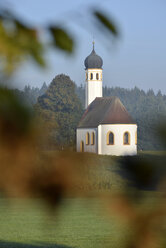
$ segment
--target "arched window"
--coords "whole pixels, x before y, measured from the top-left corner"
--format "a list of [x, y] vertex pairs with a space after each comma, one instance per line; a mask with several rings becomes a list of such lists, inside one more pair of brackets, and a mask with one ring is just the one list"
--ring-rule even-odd
[[93, 73], [90, 74], [90, 78], [92, 81], [93, 77]]
[[95, 134], [96, 133], [92, 132], [91, 137], [91, 145], [94, 145], [95, 143]]
[[135, 133], [135, 145], [137, 145], [137, 130]]
[[84, 152], [84, 142], [82, 140], [80, 143], [80, 152]]
[[107, 135], [107, 145], [114, 145], [114, 136], [113, 132], [108, 132]]
[[96, 79], [99, 80], [99, 75], [100, 74], [96, 73]]
[[87, 132], [86, 135], [86, 145], [89, 145], [90, 140], [89, 142], [90, 138], [89, 132]]
[[125, 132], [123, 138], [123, 144], [126, 145], [130, 145], [130, 133], [129, 132]]

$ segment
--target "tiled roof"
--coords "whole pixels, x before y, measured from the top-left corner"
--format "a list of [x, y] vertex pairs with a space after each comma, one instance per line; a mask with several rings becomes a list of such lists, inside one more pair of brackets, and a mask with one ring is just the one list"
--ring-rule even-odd
[[78, 128], [85, 128], [98, 127], [98, 125], [103, 124], [136, 124], [131, 117], [122, 103], [118, 97], [97, 97], [88, 107], [85, 111], [78, 126]]

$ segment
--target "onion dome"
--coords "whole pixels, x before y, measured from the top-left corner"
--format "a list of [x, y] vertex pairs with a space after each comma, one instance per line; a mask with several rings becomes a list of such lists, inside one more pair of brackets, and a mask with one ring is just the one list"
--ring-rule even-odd
[[93, 44], [93, 49], [90, 55], [86, 58], [84, 62], [85, 68], [86, 69], [92, 68], [91, 69], [95, 68], [100, 69], [102, 68], [103, 62], [102, 58], [96, 54], [94, 47], [94, 41]]

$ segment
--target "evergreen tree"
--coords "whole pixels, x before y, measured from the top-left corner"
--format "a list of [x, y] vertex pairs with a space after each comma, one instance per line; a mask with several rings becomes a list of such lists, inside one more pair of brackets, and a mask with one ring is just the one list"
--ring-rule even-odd
[[44, 82], [39, 92], [39, 94], [40, 96], [44, 94], [48, 88], [47, 84]]

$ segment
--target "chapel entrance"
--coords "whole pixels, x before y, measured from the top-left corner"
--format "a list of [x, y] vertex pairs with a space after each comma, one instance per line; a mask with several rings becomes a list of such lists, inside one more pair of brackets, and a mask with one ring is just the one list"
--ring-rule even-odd
[[84, 152], [84, 142], [82, 140], [80, 143], [80, 152]]

